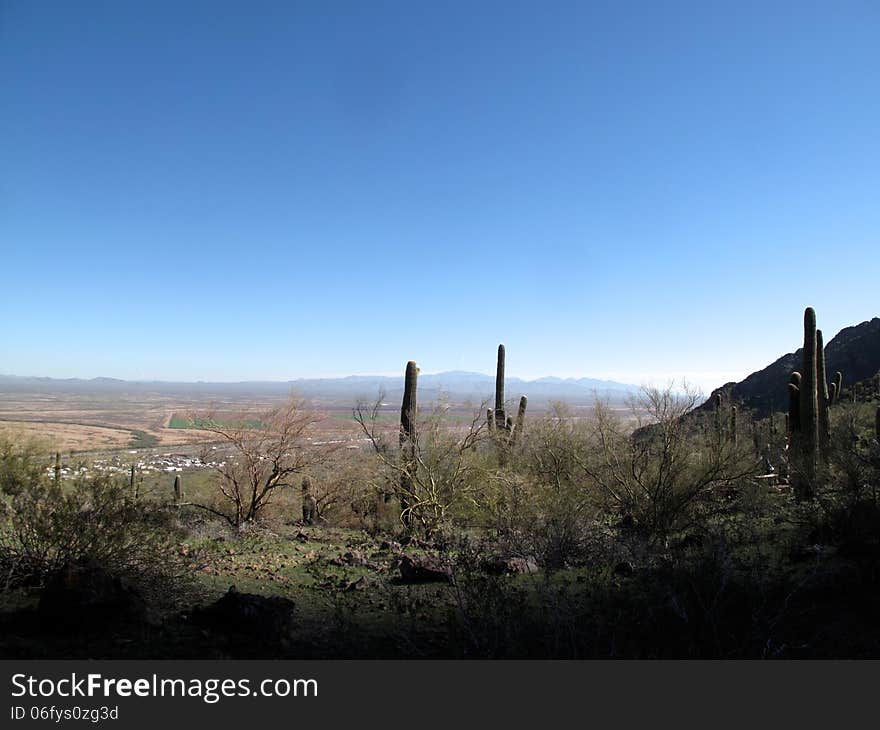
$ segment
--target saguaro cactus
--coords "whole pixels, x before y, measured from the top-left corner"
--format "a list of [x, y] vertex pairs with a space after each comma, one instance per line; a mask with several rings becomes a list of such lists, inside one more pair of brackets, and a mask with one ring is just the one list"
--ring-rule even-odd
[[130, 487], [134, 490], [136, 483], [136, 468], [133, 463], [130, 468]]
[[842, 392], [842, 381], [843, 377], [841, 372], [837, 371], [835, 374], [833, 384], [834, 390], [832, 403], [836, 403], [838, 402]]
[[521, 436], [524, 429], [525, 417], [528, 400], [527, 396], [523, 395], [520, 399], [515, 426], [512, 436], [515, 443]]
[[412, 517], [409, 497], [413, 492], [413, 481], [411, 473], [415, 459], [417, 401], [417, 389], [418, 367], [414, 361], [409, 361], [406, 366], [404, 392], [401, 409], [399, 442], [401, 449], [401, 455], [406, 465], [400, 478], [400, 495], [401, 519], [404, 525], [408, 528], [412, 526]]
[[415, 361], [409, 361], [406, 365], [404, 391], [400, 420], [400, 444], [404, 445], [407, 441], [412, 442], [415, 436], [415, 420], [417, 408], [417, 387], [418, 369]]
[[812, 499], [813, 490], [823, 437], [827, 432], [822, 424], [822, 413], [820, 406], [827, 410], [827, 385], [823, 388], [821, 381], [824, 376], [824, 363], [821, 356], [822, 339], [816, 328], [816, 315], [813, 307], [807, 307], [804, 313], [804, 338], [802, 366], [798, 381], [792, 373], [792, 381], [788, 385], [790, 397], [790, 410], [794, 407], [796, 398], [797, 418], [791, 417], [790, 444], [799, 454], [799, 473], [793, 484], [796, 497], [800, 500]]
[[60, 484], [61, 478], [61, 459], [60, 452], [56, 452], [55, 456], [54, 475], [54, 479], [56, 486]]
[[175, 475], [173, 486], [173, 490], [175, 501], [178, 505], [182, 500], [181, 480], [180, 475]]
[[817, 328], [816, 333], [817, 388], [818, 422], [818, 431], [820, 451], [823, 455], [827, 455], [830, 437], [829, 392], [827, 383], [823, 336], [821, 330]]
[[505, 346], [499, 343], [497, 354], [497, 361], [495, 387], [495, 425], [498, 430], [506, 428], [506, 417], [504, 405], [505, 393]]
[[735, 446], [738, 442], [737, 425], [737, 407], [733, 404], [730, 411], [730, 439]]
[[804, 318], [804, 337], [802, 379], [800, 390], [800, 408], [801, 438], [804, 455], [814, 457], [818, 454], [819, 436], [819, 393], [818, 389], [816, 315], [812, 307], [808, 307], [805, 311]]

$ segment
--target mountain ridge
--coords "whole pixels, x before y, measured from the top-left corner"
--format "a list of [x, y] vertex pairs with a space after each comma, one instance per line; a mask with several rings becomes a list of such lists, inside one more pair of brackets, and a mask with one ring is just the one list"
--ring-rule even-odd
[[[390, 398], [396, 398], [403, 390], [403, 376], [354, 375], [332, 378], [300, 378], [282, 381], [232, 381], [228, 382], [192, 381], [126, 380], [101, 376], [89, 379], [77, 378], [53, 378], [41, 376], [23, 376], [0, 374], [0, 392], [25, 392], [35, 390], [47, 392], [115, 393], [139, 393], [211, 395], [283, 395], [293, 390], [304, 397], [318, 399], [371, 400], [381, 393]], [[596, 395], [619, 401], [639, 391], [639, 386], [608, 380], [589, 378], [571, 378], [565, 379], [549, 377], [530, 380], [509, 376], [506, 380], [506, 390], [510, 397], [524, 395], [539, 401], [565, 400], [577, 403], [591, 403]], [[482, 399], [494, 395], [494, 375], [465, 371], [446, 371], [419, 375], [419, 392], [430, 400], [442, 395], [459, 399]]]
[[[757, 418], [766, 417], [769, 413], [787, 410], [788, 401], [787, 384], [792, 371], [801, 369], [803, 347], [794, 352], [783, 355], [762, 369], [754, 372], [741, 381], [726, 383], [714, 390], [699, 409], [710, 409], [717, 393], [754, 411]], [[844, 393], [847, 387], [871, 377], [880, 370], [880, 318], [876, 317], [858, 324], [843, 328], [825, 345], [826, 369], [829, 381], [838, 370], [843, 374]]]

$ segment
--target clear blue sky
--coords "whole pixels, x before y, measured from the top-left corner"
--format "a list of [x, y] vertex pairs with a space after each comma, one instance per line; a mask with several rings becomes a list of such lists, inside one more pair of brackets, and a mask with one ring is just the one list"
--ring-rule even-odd
[[799, 345], [803, 307], [813, 305], [828, 339], [842, 327], [880, 314], [880, 5], [872, 2], [398, 2], [51, 2], [0, 0], [0, 372], [57, 376], [232, 380], [401, 371], [414, 358], [426, 373], [456, 368], [492, 372], [497, 343], [507, 344], [509, 375], [602, 376], [637, 382], [685, 376], [706, 388], [744, 375]]

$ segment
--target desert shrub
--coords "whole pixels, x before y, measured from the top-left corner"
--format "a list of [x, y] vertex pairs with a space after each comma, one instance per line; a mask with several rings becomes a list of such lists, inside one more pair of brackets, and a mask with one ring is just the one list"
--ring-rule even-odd
[[127, 482], [104, 475], [93, 475], [57, 482], [47, 475], [48, 462], [33, 445], [4, 443], [0, 453], [0, 470], [5, 475], [2, 496], [3, 514], [0, 523], [0, 558], [3, 570], [1, 585], [9, 588], [25, 583], [41, 583], [69, 562], [93, 561], [112, 573], [130, 577], [147, 593], [169, 600], [183, 585], [183, 567], [170, 545], [172, 536], [168, 528], [168, 513], [164, 508], [136, 499]]
[[820, 467], [813, 526], [814, 536], [831, 542], [867, 545], [876, 542], [880, 536], [880, 444], [874, 432], [874, 407], [861, 403], [847, 403], [835, 408], [827, 459]]
[[453, 605], [448, 621], [449, 642], [460, 656], [479, 658], [501, 658], [513, 655], [520, 649], [529, 631], [528, 591], [506, 576], [487, 573], [482, 567], [483, 554], [479, 549], [470, 548], [457, 551], [452, 589]]
[[378, 503], [381, 497], [381, 491], [377, 486], [382, 478], [372, 454], [364, 449], [339, 449], [327, 462], [311, 471], [311, 493], [315, 500], [317, 517], [321, 522], [348, 527], [367, 527], [375, 522], [379, 512]]
[[571, 417], [558, 407], [553, 414], [531, 423], [527, 439], [521, 448], [511, 452], [505, 467], [494, 471], [490, 477], [495, 486], [486, 502], [493, 517], [493, 522], [503, 542], [515, 553], [535, 557], [543, 567], [552, 570], [580, 562], [595, 538], [598, 503], [596, 489], [582, 465], [592, 458], [592, 448], [588, 433], [582, 421]]
[[668, 387], [666, 390], [646, 389], [632, 408], [635, 430], [600, 403], [596, 406], [596, 417], [593, 423], [594, 437], [599, 453], [597, 460], [582, 462], [583, 469], [595, 483], [609, 506], [633, 521], [635, 527], [651, 542], [662, 543], [674, 532], [686, 528], [696, 520], [701, 520], [741, 486], [744, 480], [762, 468], [750, 444], [743, 439], [736, 441], [718, 425], [720, 419], [693, 413], [697, 398], [695, 394], [676, 394]]

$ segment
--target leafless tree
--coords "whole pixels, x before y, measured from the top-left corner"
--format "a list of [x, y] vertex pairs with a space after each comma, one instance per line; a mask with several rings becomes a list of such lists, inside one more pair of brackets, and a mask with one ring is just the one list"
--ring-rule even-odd
[[210, 432], [226, 445], [229, 455], [225, 458], [207, 455], [218, 452], [205, 452], [203, 457], [215, 472], [217, 486], [228, 508], [224, 510], [199, 503], [187, 503], [222, 517], [237, 529], [254, 521], [280, 490], [293, 486], [293, 477], [326, 459], [335, 447], [331, 444], [314, 444], [310, 438], [321, 419], [320, 415], [307, 407], [304, 401], [292, 396], [283, 405], [257, 410], [242, 409], [229, 415], [215, 408], [206, 413], [192, 416], [200, 429]]

